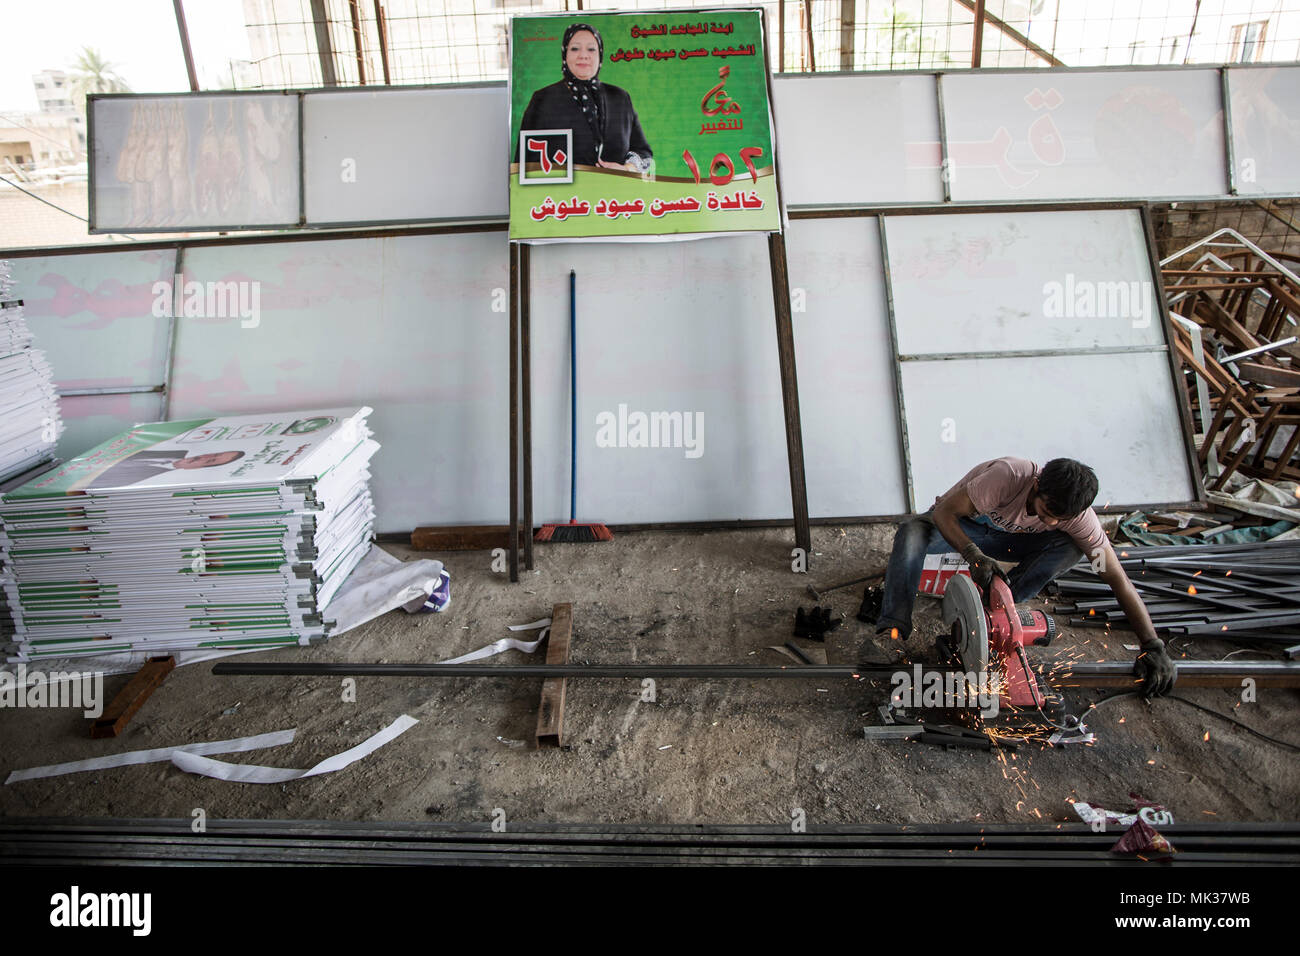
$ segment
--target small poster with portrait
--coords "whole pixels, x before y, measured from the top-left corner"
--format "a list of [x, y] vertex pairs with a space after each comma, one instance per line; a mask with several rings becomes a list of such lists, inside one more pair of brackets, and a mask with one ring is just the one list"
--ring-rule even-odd
[[513, 17], [510, 35], [510, 239], [533, 241], [611, 238], [669, 238], [705, 234], [780, 231], [782, 217], [762, 11], [744, 8], [680, 12], [572, 13]]

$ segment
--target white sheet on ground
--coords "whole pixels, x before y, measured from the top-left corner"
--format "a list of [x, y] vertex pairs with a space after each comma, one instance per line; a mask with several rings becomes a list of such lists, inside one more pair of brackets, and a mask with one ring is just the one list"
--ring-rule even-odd
[[147, 750], [134, 751], [77, 761], [13, 771], [6, 779], [6, 785], [22, 780], [43, 778], [79, 772], [110, 769], [126, 766], [171, 760], [175, 754], [182, 752], [195, 755], [236, 753], [283, 745], [293, 742], [297, 728], [234, 739]]
[[305, 770], [233, 764], [186, 752], [177, 752], [172, 755], [172, 763], [181, 770], [217, 779], [245, 783], [282, 783], [340, 770], [361, 759], [388, 743], [416, 724], [418, 720], [407, 715], [403, 715], [388, 726], [353, 748], [329, 758]]

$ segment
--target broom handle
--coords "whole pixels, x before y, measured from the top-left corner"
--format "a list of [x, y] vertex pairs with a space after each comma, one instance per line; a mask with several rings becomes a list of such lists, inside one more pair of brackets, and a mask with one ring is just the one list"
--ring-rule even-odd
[[571, 458], [571, 513], [570, 524], [576, 523], [577, 422], [576, 367], [577, 354], [576, 345], [576, 271], [570, 270], [570, 321], [571, 343]]

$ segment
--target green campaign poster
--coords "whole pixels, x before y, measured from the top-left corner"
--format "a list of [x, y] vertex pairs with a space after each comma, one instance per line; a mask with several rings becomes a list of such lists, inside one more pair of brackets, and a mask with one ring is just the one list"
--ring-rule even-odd
[[757, 8], [682, 12], [590, 13], [514, 17], [511, 22], [510, 238], [527, 240], [651, 236], [780, 230], [781, 222], [762, 16]]

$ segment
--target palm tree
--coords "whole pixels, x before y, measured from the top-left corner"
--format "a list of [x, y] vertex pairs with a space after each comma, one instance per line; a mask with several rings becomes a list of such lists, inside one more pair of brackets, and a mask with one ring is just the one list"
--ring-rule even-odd
[[83, 47], [71, 69], [72, 73], [69, 82], [69, 89], [74, 102], [78, 108], [84, 110], [85, 98], [89, 93], [102, 93], [131, 92], [130, 87], [116, 72], [113, 64], [108, 61], [96, 50], [87, 46]]

